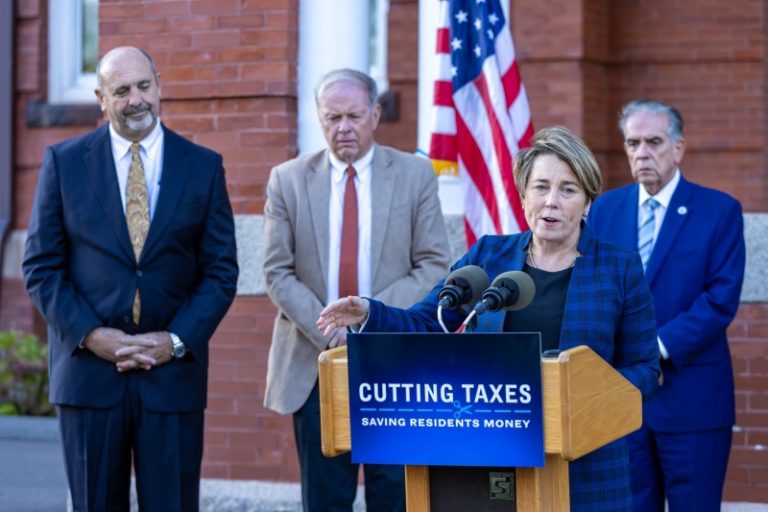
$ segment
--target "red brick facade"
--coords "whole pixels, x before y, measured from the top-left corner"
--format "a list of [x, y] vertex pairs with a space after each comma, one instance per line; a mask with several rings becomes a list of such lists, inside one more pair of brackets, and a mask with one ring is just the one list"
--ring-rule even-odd
[[[688, 178], [728, 192], [740, 200], [746, 212], [765, 212], [768, 197], [766, 113], [768, 6], [751, 0], [649, 0], [640, 4], [626, 0], [513, 0], [511, 11], [513, 33], [536, 127], [562, 123], [581, 134], [595, 151], [605, 171], [609, 187], [627, 182], [629, 175], [616, 128], [616, 109], [633, 97], [654, 97], [676, 104], [685, 115], [688, 150], [683, 167]], [[296, 155], [296, 74], [299, 0], [100, 0], [100, 51], [127, 44], [143, 47], [155, 57], [162, 76], [163, 121], [195, 141], [224, 154], [230, 194], [236, 214], [262, 214], [267, 176], [272, 165]], [[205, 477], [291, 481], [298, 479], [290, 419], [268, 412], [261, 405], [274, 308], [266, 296], [239, 296], [212, 341], [204, 471]], [[725, 494], [726, 500], [768, 502], [768, 449], [754, 449], [768, 446], [768, 306], [764, 303], [744, 303], [730, 331], [737, 384], [738, 419]], [[16, 102], [13, 228], [26, 228], [44, 147], [93, 127], [30, 128], [24, 120], [27, 100], [47, 100], [47, 0], [16, 1]], [[399, 121], [381, 125], [378, 140], [408, 151], [416, 148], [418, 0], [389, 0], [389, 80], [400, 99]], [[3, 279], [0, 289], [0, 329], [40, 330], [40, 322], [23, 290], [21, 279]]]

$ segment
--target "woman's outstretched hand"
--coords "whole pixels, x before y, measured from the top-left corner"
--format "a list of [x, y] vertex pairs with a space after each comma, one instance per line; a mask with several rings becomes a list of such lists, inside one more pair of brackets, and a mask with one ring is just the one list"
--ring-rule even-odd
[[355, 296], [349, 296], [337, 300], [327, 305], [320, 313], [316, 323], [317, 327], [327, 336], [332, 333], [334, 329], [363, 323], [367, 318], [370, 307], [370, 304], [368, 300]]

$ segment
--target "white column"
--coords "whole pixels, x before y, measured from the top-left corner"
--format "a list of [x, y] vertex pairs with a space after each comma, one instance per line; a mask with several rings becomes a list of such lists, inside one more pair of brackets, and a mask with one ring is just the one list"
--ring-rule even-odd
[[[419, 43], [418, 66], [418, 119], [417, 150], [425, 155], [429, 153], [432, 117], [432, 111], [436, 65], [436, 46], [437, 28], [440, 15], [440, 3], [436, 0], [419, 0]], [[449, 176], [439, 176], [439, 192], [443, 213], [447, 215], [462, 215], [464, 206], [462, 187], [458, 178]]]
[[336, 68], [351, 68], [368, 73], [369, 69], [369, 35], [370, 29], [369, 2], [358, 0], [300, 0], [299, 7], [298, 96], [298, 149], [301, 154], [323, 149], [326, 145], [317, 117], [314, 95], [314, 87], [323, 74]]
[[418, 75], [418, 116], [417, 149], [427, 155], [429, 149], [431, 130], [431, 112], [433, 100], [433, 93], [436, 65], [435, 53], [436, 49], [436, 33], [439, 15], [439, 2], [435, 0], [419, 0], [419, 26]]
[[389, 43], [388, 34], [388, 26], [389, 0], [375, 0], [375, 18], [372, 29], [376, 32], [371, 36], [374, 38], [372, 52], [374, 55], [374, 60], [370, 64], [370, 74], [377, 84], [378, 92], [380, 95], [388, 90], [389, 86], [388, 77], [388, 47]]

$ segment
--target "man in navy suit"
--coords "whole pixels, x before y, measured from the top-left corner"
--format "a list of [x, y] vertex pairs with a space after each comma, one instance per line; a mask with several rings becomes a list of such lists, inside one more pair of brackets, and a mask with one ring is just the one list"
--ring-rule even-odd
[[670, 511], [719, 511], [735, 419], [734, 381], [726, 332], [738, 309], [745, 264], [742, 208], [735, 199], [721, 192], [691, 183], [682, 176], [679, 166], [684, 154], [683, 121], [677, 109], [658, 101], [640, 100], [628, 103], [621, 112], [619, 125], [624, 137], [624, 147], [635, 183], [603, 194], [594, 204], [589, 217], [589, 224], [600, 238], [638, 251], [644, 264], [646, 277], [654, 298], [663, 380], [663, 384], [654, 397], [644, 404], [642, 428], [629, 436], [634, 511], [645, 512], [663, 511], [666, 497]]
[[[233, 219], [220, 155], [185, 140], [159, 123], [160, 89], [155, 64], [147, 54], [130, 46], [109, 51], [99, 63], [97, 96], [110, 124], [46, 149], [30, 221], [23, 267], [28, 292], [48, 323], [50, 398], [57, 408], [74, 511], [128, 511], [132, 464], [135, 471], [139, 505], [142, 511], [194, 511], [199, 509], [199, 485], [207, 388], [208, 341], [234, 298], [238, 273]], [[143, 237], [135, 235], [138, 223], [125, 220], [130, 202], [143, 203]], [[134, 193], [138, 182], [143, 193]]]

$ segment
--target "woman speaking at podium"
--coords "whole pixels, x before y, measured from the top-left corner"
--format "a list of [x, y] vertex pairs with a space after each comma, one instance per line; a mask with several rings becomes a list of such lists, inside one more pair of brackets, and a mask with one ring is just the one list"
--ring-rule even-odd
[[[331, 303], [320, 314], [316, 325], [328, 335], [334, 329], [350, 326], [365, 332], [433, 332], [463, 330], [465, 326], [476, 332], [541, 332], [542, 350], [565, 350], [581, 345], [588, 346], [640, 390], [644, 401], [652, 394], [659, 382], [659, 354], [652, 301], [638, 254], [595, 238], [584, 220], [602, 185], [601, 171], [591, 152], [579, 138], [564, 127], [549, 127], [536, 132], [531, 147], [521, 150], [515, 157], [514, 178], [529, 230], [519, 234], [481, 237], [453, 267], [452, 272], [470, 265], [479, 266], [496, 285], [498, 276], [508, 271], [521, 271], [532, 278], [536, 292], [529, 306], [520, 309], [516, 303], [492, 306], [482, 301], [462, 307], [443, 312], [439, 304], [446, 280], [439, 283], [425, 299], [407, 309], [394, 308], [372, 299], [350, 296]], [[622, 438], [571, 462], [569, 466], [571, 511], [631, 511], [631, 491], [626, 441]], [[483, 291], [467, 290], [473, 301]]]

